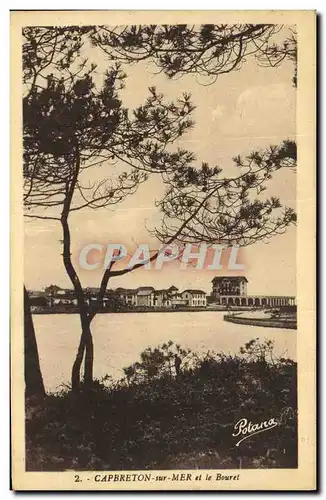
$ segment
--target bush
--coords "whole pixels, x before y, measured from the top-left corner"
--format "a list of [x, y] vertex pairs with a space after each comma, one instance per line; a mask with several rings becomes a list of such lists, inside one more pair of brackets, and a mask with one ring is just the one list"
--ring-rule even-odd
[[[92, 389], [85, 389], [76, 394], [65, 388], [61, 393], [48, 396], [42, 405], [36, 406], [27, 401], [28, 417], [26, 421], [27, 470], [95, 470], [193, 468], [260, 468], [275, 467], [288, 468], [297, 466], [297, 416], [296, 363], [287, 359], [277, 359], [273, 354], [273, 345], [269, 340], [261, 343], [256, 339], [247, 343], [236, 356], [211, 353], [199, 356], [170, 341], [153, 349], [147, 349], [140, 354], [140, 361], [125, 369], [125, 377], [119, 381], [104, 380], [94, 382]], [[276, 428], [246, 439], [239, 447], [235, 447], [236, 439], [232, 436], [234, 424], [242, 418], [258, 423], [273, 417], [279, 422]]]

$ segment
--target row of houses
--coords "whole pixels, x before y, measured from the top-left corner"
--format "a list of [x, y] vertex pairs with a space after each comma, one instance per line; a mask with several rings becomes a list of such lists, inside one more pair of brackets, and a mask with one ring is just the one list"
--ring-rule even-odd
[[181, 292], [180, 293], [178, 287], [172, 286], [167, 289], [161, 289], [157, 290], [150, 286], [145, 286], [135, 289], [129, 289], [119, 288], [114, 291], [126, 305], [130, 305], [136, 307], [180, 307], [184, 306], [197, 307], [206, 307], [206, 294], [203, 290], [188, 289]]
[[[151, 286], [142, 286], [135, 289], [119, 288], [106, 290], [100, 306], [110, 310], [119, 310], [137, 308], [180, 308], [184, 307], [203, 308], [207, 306], [221, 308], [270, 308], [296, 305], [296, 297], [281, 295], [276, 296], [264, 295], [248, 295], [247, 288], [248, 279], [244, 276], [217, 276], [212, 281], [212, 293], [208, 296], [204, 291], [196, 289], [187, 289], [181, 292], [175, 285], [165, 289], [156, 289]], [[72, 307], [78, 305], [74, 290], [61, 288], [55, 285], [51, 285], [42, 292], [30, 292], [31, 306], [61, 306]], [[90, 287], [85, 289], [86, 300], [89, 305], [96, 301], [100, 289]]]
[[[187, 289], [181, 292], [177, 287], [172, 286], [167, 289], [156, 289], [150, 286], [142, 286], [135, 289], [118, 288], [106, 290], [101, 305], [102, 307], [119, 306], [124, 306], [130, 308], [167, 308], [190, 307], [206, 307], [207, 303], [207, 295], [203, 290]], [[77, 301], [74, 290], [68, 289], [63, 289], [55, 285], [46, 288], [44, 292], [30, 292], [31, 306], [77, 306]], [[94, 288], [90, 287], [85, 289], [86, 300], [89, 305], [97, 301], [97, 296], [99, 292], [99, 288]]]

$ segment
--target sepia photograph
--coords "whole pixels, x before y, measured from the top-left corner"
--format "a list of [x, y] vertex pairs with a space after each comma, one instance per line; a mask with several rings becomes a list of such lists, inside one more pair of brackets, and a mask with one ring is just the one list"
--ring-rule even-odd
[[[11, 334], [20, 339], [12, 364], [23, 384], [18, 393], [24, 418], [13, 420], [20, 438], [22, 474], [46, 473], [70, 473], [70, 488], [107, 489], [241, 488], [241, 476], [248, 471], [299, 473], [300, 420], [308, 422], [297, 395], [301, 359], [314, 359], [312, 345], [306, 342], [306, 354], [299, 358], [298, 335], [314, 338], [314, 328], [303, 331], [300, 316], [309, 306], [297, 297], [304, 285], [300, 271], [302, 263], [298, 233], [300, 223], [307, 229], [307, 253], [314, 243], [308, 216], [300, 221], [302, 195], [297, 192], [302, 172], [297, 162], [302, 133], [298, 126], [298, 94], [307, 81], [301, 72], [296, 13], [281, 22], [251, 13], [220, 18], [215, 11], [216, 23], [206, 24], [198, 17], [170, 15], [168, 23], [126, 13], [115, 18], [108, 12], [97, 13], [96, 22], [84, 11], [82, 22], [51, 12], [44, 19], [17, 12], [20, 39], [16, 36], [16, 77], [21, 79], [21, 95], [15, 94], [16, 109], [21, 109], [21, 150], [15, 159], [17, 178], [16, 205], [21, 233], [17, 250], [22, 257], [14, 279], [15, 293], [21, 296], [21, 323]], [[314, 13], [307, 11], [299, 21], [314, 27]], [[306, 269], [313, 274], [313, 254], [307, 254]], [[307, 174], [314, 177], [313, 150]], [[308, 484], [313, 487], [313, 463], [310, 463]], [[313, 88], [307, 102], [313, 105]], [[297, 489], [294, 479], [287, 488]]]

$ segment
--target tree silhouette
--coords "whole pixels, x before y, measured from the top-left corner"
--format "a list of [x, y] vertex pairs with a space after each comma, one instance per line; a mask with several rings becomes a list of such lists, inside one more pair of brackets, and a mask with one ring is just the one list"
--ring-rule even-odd
[[[48, 71], [60, 72], [71, 65], [76, 58], [83, 43], [82, 36], [90, 32], [91, 28], [85, 27], [71, 27], [67, 30], [63, 27], [48, 28], [34, 27], [24, 27], [23, 36], [24, 41], [22, 49], [23, 81], [25, 92], [25, 99], [34, 93], [37, 88], [43, 88], [47, 81], [47, 86], [51, 87], [53, 74]], [[24, 350], [26, 395], [30, 396], [37, 395], [42, 397], [45, 393], [42, 375], [40, 368], [39, 357], [28, 291], [24, 288], [24, 314], [25, 320], [24, 324], [25, 346]], [[24, 163], [24, 177], [28, 176], [29, 188], [24, 191], [24, 204], [28, 204], [29, 198], [33, 191], [33, 170], [26, 173], [26, 163]]]
[[283, 41], [279, 42], [280, 34], [287, 32], [283, 25], [267, 24], [220, 24], [180, 25], [137, 25], [109, 27], [105, 26], [100, 26], [90, 34], [94, 44], [98, 46], [112, 58], [122, 62], [133, 63], [149, 59], [170, 78], [175, 78], [189, 74], [194, 74], [198, 77], [202, 77], [202, 84], [212, 84], [222, 75], [238, 70], [248, 61], [254, 59], [258, 64], [274, 67], [279, 66], [286, 58], [294, 62], [294, 73], [293, 82], [296, 87], [297, 42], [295, 30], [290, 30], [290, 34], [284, 34]]
[[294, 71], [292, 79], [293, 86], [297, 88], [297, 33], [292, 29], [290, 30], [291, 34], [281, 43], [275, 43], [267, 44], [266, 46], [257, 57], [260, 64], [264, 66], [276, 67], [280, 65], [283, 61], [287, 59], [293, 62], [294, 67]]
[[[106, 71], [101, 85], [95, 85], [96, 65], [83, 58], [83, 44], [98, 35], [99, 30], [91, 27], [63, 27], [59, 28], [31, 28], [24, 31], [24, 82], [27, 90], [23, 101], [25, 206], [27, 217], [56, 220], [61, 224], [63, 237], [63, 262], [76, 294], [82, 332], [71, 379], [73, 389], [80, 388], [80, 372], [84, 356], [84, 383], [90, 385], [93, 379], [93, 345], [91, 323], [101, 304], [110, 278], [128, 273], [144, 265], [140, 263], [130, 268], [115, 270], [112, 262], [103, 274], [95, 305], [87, 303], [86, 294], [71, 258], [71, 241], [70, 216], [74, 211], [90, 209], [97, 210], [114, 206], [135, 193], [140, 185], [153, 175], [159, 175], [166, 186], [165, 196], [157, 203], [162, 213], [162, 225], [153, 231], [158, 239], [166, 244], [176, 241], [236, 244], [249, 245], [283, 231], [296, 220], [292, 209], [282, 209], [280, 201], [275, 198], [262, 201], [252, 196], [258, 197], [276, 170], [295, 166], [295, 145], [289, 141], [265, 151], [253, 152], [246, 160], [238, 157], [233, 160], [239, 168], [240, 174], [231, 178], [224, 177], [222, 168], [204, 163], [198, 166], [192, 153], [177, 146], [177, 142], [194, 124], [191, 118], [194, 107], [189, 94], [185, 93], [174, 102], [167, 102], [154, 86], [149, 89], [149, 94], [143, 105], [131, 111], [124, 107], [120, 96], [126, 77], [119, 62], [113, 60]], [[264, 37], [273, 27], [250, 26], [241, 36], [234, 31], [228, 35], [244, 44], [247, 36]], [[171, 40], [179, 40], [178, 28], [170, 33]], [[101, 180], [88, 180], [99, 177], [92, 172], [101, 173]], [[119, 50], [111, 39], [112, 50]], [[157, 251], [149, 260], [155, 260], [158, 255]], [[225, 73], [228, 67], [228, 59], [225, 63]]]
[[[259, 241], [266, 241], [276, 234], [284, 233], [289, 225], [296, 222], [296, 215], [294, 209], [287, 207], [283, 209], [279, 198], [273, 196], [265, 199], [259, 199], [259, 195], [266, 190], [268, 182], [276, 171], [282, 168], [296, 168], [296, 144], [291, 141], [285, 141], [279, 146], [272, 146], [265, 150], [255, 151], [245, 158], [237, 157], [233, 158], [233, 162], [239, 168], [239, 175], [228, 178], [224, 177], [220, 169], [210, 169], [207, 164], [203, 164], [201, 170], [189, 168], [176, 173], [163, 199], [157, 203], [163, 214], [161, 227], [154, 231], [157, 238], [163, 242], [172, 238], [181, 243], [197, 243], [201, 241], [211, 244], [219, 243], [227, 246], [236, 245], [247, 246]], [[176, 226], [183, 229], [174, 237]]]
[[[131, 113], [123, 107], [117, 93], [123, 86], [125, 76], [118, 65], [107, 71], [102, 88], [96, 89], [92, 76], [96, 66], [83, 61], [76, 70], [72, 71], [71, 62], [64, 77], [65, 69], [61, 69], [60, 75], [49, 74], [47, 78], [42, 75], [45, 85], [40, 85], [40, 78], [33, 84], [23, 101], [24, 133], [24, 168], [26, 217], [59, 220], [63, 231], [63, 262], [76, 294], [82, 329], [81, 341], [72, 372], [72, 384], [74, 388], [79, 386], [79, 374], [84, 352], [86, 346], [84, 381], [91, 384], [93, 367], [93, 345], [90, 330], [90, 323], [102, 301], [110, 275], [110, 268], [104, 273], [96, 306], [89, 310], [81, 283], [71, 259], [71, 240], [69, 218], [71, 212], [87, 208], [96, 210], [117, 204], [136, 191], [140, 184], [146, 181], [150, 173], [159, 173], [165, 175], [193, 160], [193, 154], [181, 148], [168, 152], [168, 146], [185, 133], [193, 124], [189, 118], [193, 109], [189, 95], [185, 94], [175, 103], [167, 103], [154, 87], [150, 88], [146, 102]], [[93, 169], [104, 169], [102, 180], [84, 186], [85, 172]], [[124, 163], [126, 169], [116, 174], [112, 168], [119, 161]], [[42, 209], [42, 213], [36, 213], [34, 208]]]

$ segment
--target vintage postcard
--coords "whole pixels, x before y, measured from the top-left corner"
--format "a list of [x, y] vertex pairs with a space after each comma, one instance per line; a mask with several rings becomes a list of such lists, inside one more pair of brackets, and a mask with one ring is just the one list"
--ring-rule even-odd
[[11, 292], [12, 488], [19, 490], [316, 490], [315, 311], [315, 156], [316, 16], [314, 11], [50, 11], [11, 12], [12, 282]]

